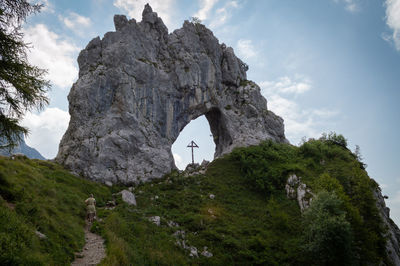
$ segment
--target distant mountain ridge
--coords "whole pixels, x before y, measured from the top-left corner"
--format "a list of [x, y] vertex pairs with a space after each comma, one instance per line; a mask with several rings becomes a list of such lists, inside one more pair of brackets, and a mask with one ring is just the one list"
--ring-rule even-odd
[[[31, 147], [26, 144], [24, 138], [22, 138], [22, 141], [18, 144], [20, 145], [15, 146], [11, 151], [7, 149], [0, 149], [0, 155], [5, 156], [10, 156], [14, 154], [23, 154], [29, 158], [31, 159], [35, 159], [46, 160], [46, 158], [41, 155], [37, 150]], [[0, 143], [0, 144], [4, 144], [1, 140]]]

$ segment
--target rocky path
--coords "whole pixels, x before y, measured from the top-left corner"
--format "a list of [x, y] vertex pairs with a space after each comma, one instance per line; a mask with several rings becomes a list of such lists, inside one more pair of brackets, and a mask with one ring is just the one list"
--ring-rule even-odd
[[86, 243], [81, 253], [77, 255], [75, 261], [70, 265], [75, 266], [79, 266], [96, 265], [106, 256], [105, 252], [104, 239], [100, 236], [90, 232], [89, 227], [90, 229], [90, 226], [86, 226], [85, 231], [85, 237]]

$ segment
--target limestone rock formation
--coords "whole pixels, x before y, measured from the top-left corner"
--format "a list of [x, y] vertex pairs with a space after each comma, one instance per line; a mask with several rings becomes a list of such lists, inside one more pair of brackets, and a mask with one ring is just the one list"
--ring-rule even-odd
[[377, 187], [374, 192], [374, 196], [376, 200], [376, 205], [379, 211], [381, 217], [384, 223], [388, 230], [386, 236], [387, 240], [386, 247], [386, 252], [388, 257], [393, 265], [400, 265], [400, 230], [390, 217], [389, 212], [390, 214], [390, 209], [386, 206], [384, 198], [381, 193], [381, 188]]
[[307, 188], [306, 184], [301, 181], [301, 177], [297, 177], [295, 174], [291, 174], [288, 178], [285, 186], [286, 194], [289, 199], [297, 199], [301, 212], [302, 212], [307, 209], [310, 205], [312, 201], [312, 199], [315, 195], [313, 194], [309, 188]]
[[103, 39], [94, 38], [80, 54], [78, 58], [79, 68], [79, 80], [72, 86], [68, 99], [71, 118], [69, 126], [61, 142], [56, 160], [74, 172], [97, 181], [129, 184], [161, 177], [175, 168], [171, 147], [182, 129], [192, 120], [204, 114], [209, 122], [216, 146], [215, 157], [230, 152], [234, 147], [258, 144], [261, 140], [270, 139], [279, 142], [287, 142], [284, 133], [283, 120], [267, 109], [267, 102], [260, 92], [260, 88], [254, 83], [246, 79], [247, 65], [236, 57], [232, 48], [220, 43], [210, 30], [201, 24], [185, 21], [183, 27], [169, 34], [161, 18], [146, 4], [141, 23], [118, 14], [114, 18], [116, 31], [106, 33]]

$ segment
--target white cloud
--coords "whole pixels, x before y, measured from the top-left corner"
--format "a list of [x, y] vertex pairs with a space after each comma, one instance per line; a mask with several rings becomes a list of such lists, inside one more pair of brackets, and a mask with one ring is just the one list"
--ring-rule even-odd
[[196, 17], [200, 19], [201, 20], [206, 20], [208, 17], [210, 12], [214, 6], [218, 1], [219, 0], [200, 0], [200, 4], [201, 8], [194, 14], [194, 17]]
[[393, 42], [397, 50], [400, 51], [400, 0], [386, 0], [385, 4], [386, 6], [386, 22], [389, 27], [393, 32], [391, 36], [385, 34], [384, 33], [383, 38], [388, 41]]
[[304, 108], [297, 103], [293, 98], [312, 89], [311, 80], [300, 75], [296, 75], [295, 78], [283, 77], [279, 78], [275, 81], [265, 81], [259, 83], [261, 88], [262, 93], [266, 98], [268, 102], [268, 109], [280, 116], [284, 119], [286, 137], [294, 144], [298, 144], [303, 136], [316, 138], [320, 136], [322, 132], [327, 131], [327, 127], [333, 122], [329, 120], [338, 114], [336, 111], [324, 109], [314, 109]]
[[172, 19], [174, 11], [174, 6], [175, 0], [114, 0], [114, 6], [127, 13], [130, 17], [135, 19], [137, 21], [141, 21], [142, 17], [142, 13], [145, 5], [149, 3], [152, 8], [154, 12], [157, 12], [158, 16], [162, 18], [163, 21], [169, 29], [169, 30], [174, 29], [175, 23], [173, 23]]
[[239, 39], [237, 43], [237, 52], [239, 56], [247, 60], [257, 55], [257, 53], [253, 45], [251, 40]]
[[42, 112], [38, 114], [31, 113], [27, 113], [21, 123], [21, 124], [29, 129], [30, 133], [25, 142], [30, 146], [38, 150], [44, 157], [49, 158], [53, 158], [57, 155], [58, 147], [59, 143], [68, 126], [69, 120], [70, 118], [69, 113], [58, 108], [47, 108]]
[[70, 87], [78, 75], [78, 70], [75, 64], [76, 53], [80, 50], [74, 45], [65, 40], [61, 40], [59, 36], [55, 33], [50, 31], [44, 24], [38, 24], [37, 25], [30, 27], [24, 29], [24, 38], [26, 42], [31, 44], [31, 48], [28, 54], [28, 58], [31, 63], [45, 69], [48, 69], [48, 77], [53, 84], [65, 88]]
[[299, 76], [295, 78], [295, 80], [292, 79], [286, 76], [282, 77], [281, 77], [276, 81], [270, 82], [266, 81], [262, 83], [262, 87], [266, 90], [267, 90], [267, 93], [275, 93], [296, 94], [301, 94], [311, 89], [311, 81], [307, 78]]
[[173, 153], [173, 155], [175, 162], [176, 166], [180, 169], [185, 169], [186, 165], [185, 161], [184, 163], [182, 157], [177, 153]]
[[345, 8], [347, 11], [354, 12], [358, 11], [358, 7], [359, 8], [357, 4], [354, 0], [344, 0], [345, 4]]
[[335, 3], [340, 3], [344, 4], [346, 10], [352, 13], [359, 11], [359, 7], [358, 0], [334, 0]]
[[59, 35], [51, 31], [43, 24], [39, 24], [24, 29], [24, 40], [32, 46], [28, 55], [28, 59], [32, 64], [48, 70], [48, 75], [47, 77], [53, 84], [62, 88], [69, 88], [78, 76], [78, 70], [75, 64], [75, 59], [79, 50], [75, 45], [65, 40], [62, 40]]
[[217, 9], [215, 13], [211, 19], [210, 28], [215, 29], [221, 26], [226, 23], [229, 18], [231, 17], [233, 10], [239, 8], [239, 5], [237, 1], [229, 1], [221, 8]]
[[59, 18], [65, 25], [68, 28], [80, 36], [85, 36], [87, 33], [88, 28], [90, 27], [92, 23], [90, 18], [82, 16], [78, 14], [70, 11], [67, 17], [59, 16]]

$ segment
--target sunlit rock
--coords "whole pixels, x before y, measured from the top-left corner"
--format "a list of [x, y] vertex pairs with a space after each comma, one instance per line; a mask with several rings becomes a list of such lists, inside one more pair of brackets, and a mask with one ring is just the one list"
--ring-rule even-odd
[[171, 147], [182, 129], [192, 120], [204, 114], [210, 125], [216, 146], [215, 157], [231, 152], [234, 147], [253, 145], [269, 138], [278, 142], [287, 142], [284, 133], [283, 120], [267, 109], [267, 100], [261, 95], [259, 86], [247, 80], [246, 73], [248, 66], [236, 57], [232, 48], [220, 43], [210, 30], [201, 24], [185, 21], [182, 27], [169, 34], [161, 18], [146, 4], [141, 23], [117, 14], [114, 18], [116, 31], [106, 33], [103, 39], [94, 38], [79, 55], [79, 79], [72, 87], [68, 97], [71, 119], [67, 130], [61, 141], [56, 160], [74, 172], [96, 181], [129, 184], [159, 178], [175, 168]]

